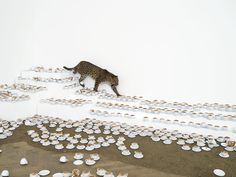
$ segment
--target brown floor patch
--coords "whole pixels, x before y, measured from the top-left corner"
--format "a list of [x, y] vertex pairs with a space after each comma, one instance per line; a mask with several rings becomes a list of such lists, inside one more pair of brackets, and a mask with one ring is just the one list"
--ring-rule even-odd
[[[150, 138], [144, 137], [139, 137], [131, 139], [125, 136], [127, 140], [124, 142], [129, 146], [131, 142], [138, 142], [140, 146], [140, 150], [144, 153], [144, 158], [140, 160], [130, 157], [122, 156], [116, 146], [114, 145], [89, 152], [82, 150], [83, 154], [87, 154], [97, 152], [101, 156], [101, 160], [96, 165], [89, 167], [85, 165], [82, 165], [78, 168], [82, 170], [84, 169], [89, 170], [94, 173], [97, 167], [104, 168], [113, 172], [117, 175], [120, 172], [128, 172], [130, 177], [214, 177], [213, 169], [218, 168], [223, 169], [226, 173], [227, 177], [236, 177], [236, 152], [230, 152], [230, 158], [224, 159], [218, 156], [219, 152], [223, 149], [218, 147], [210, 152], [199, 152], [201, 153], [188, 152], [181, 150], [180, 146], [175, 143], [169, 145], [165, 145], [161, 142], [153, 142]], [[31, 127], [21, 126], [15, 131], [13, 136], [5, 140], [0, 140], [0, 147], [3, 151], [0, 155], [0, 170], [7, 169], [10, 171], [11, 177], [28, 177], [30, 172], [37, 172], [43, 169], [48, 169], [53, 173], [57, 172], [70, 171], [78, 166], [74, 166], [72, 163], [73, 156], [75, 152], [80, 152], [76, 149], [72, 150], [66, 150], [62, 152], [56, 150], [52, 147], [43, 147], [37, 143], [32, 142], [26, 133], [30, 129], [36, 129]], [[61, 164], [57, 161], [61, 155], [66, 155], [70, 161], [65, 164]], [[26, 157], [29, 161], [29, 165], [22, 167], [18, 164], [22, 157]], [[67, 131], [74, 135], [74, 129], [67, 129]]]

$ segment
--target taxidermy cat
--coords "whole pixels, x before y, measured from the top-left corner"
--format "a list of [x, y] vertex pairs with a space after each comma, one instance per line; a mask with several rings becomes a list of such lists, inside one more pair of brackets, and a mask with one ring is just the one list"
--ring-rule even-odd
[[115, 93], [117, 96], [121, 96], [118, 92], [116, 87], [117, 87], [119, 83], [118, 76], [115, 75], [111, 73], [105, 69], [103, 69], [89, 62], [85, 61], [81, 61], [79, 64], [74, 67], [70, 68], [64, 66], [63, 68], [67, 70], [73, 71], [74, 74], [78, 73], [80, 74], [79, 83], [82, 87], [84, 87], [83, 80], [88, 76], [92, 77], [95, 81], [94, 91], [97, 91], [98, 87], [100, 83], [105, 82], [109, 83], [112, 89]]

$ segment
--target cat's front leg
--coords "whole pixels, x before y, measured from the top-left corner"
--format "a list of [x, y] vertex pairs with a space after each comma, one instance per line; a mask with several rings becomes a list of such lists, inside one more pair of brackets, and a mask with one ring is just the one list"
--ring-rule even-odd
[[111, 85], [112, 90], [114, 91], [117, 96], [121, 96], [118, 92], [116, 86], [115, 85]]

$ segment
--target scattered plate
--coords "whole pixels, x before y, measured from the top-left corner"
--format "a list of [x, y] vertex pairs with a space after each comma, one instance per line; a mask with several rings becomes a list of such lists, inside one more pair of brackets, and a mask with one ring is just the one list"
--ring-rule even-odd
[[212, 172], [217, 176], [225, 176], [225, 172], [223, 170], [219, 169], [216, 169]]
[[83, 161], [81, 160], [76, 160], [72, 163], [75, 165], [82, 165], [83, 163]]
[[53, 176], [51, 177], [64, 177], [63, 173], [57, 173], [53, 174]]
[[48, 170], [41, 170], [38, 174], [41, 176], [46, 176], [50, 174], [50, 171]]
[[85, 162], [87, 165], [93, 165], [97, 162], [94, 160], [90, 159], [86, 159]]

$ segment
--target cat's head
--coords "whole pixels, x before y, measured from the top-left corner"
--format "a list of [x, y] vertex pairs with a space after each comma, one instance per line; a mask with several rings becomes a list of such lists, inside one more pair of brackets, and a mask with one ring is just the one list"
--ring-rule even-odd
[[118, 86], [119, 85], [119, 81], [118, 76], [111, 73], [106, 70], [107, 73], [110, 73], [108, 75], [108, 79], [112, 87], [113, 86]]
[[112, 75], [112, 80], [111, 85], [117, 86], [118, 84], [119, 86], [119, 81], [118, 76], [114, 75], [113, 77]]

